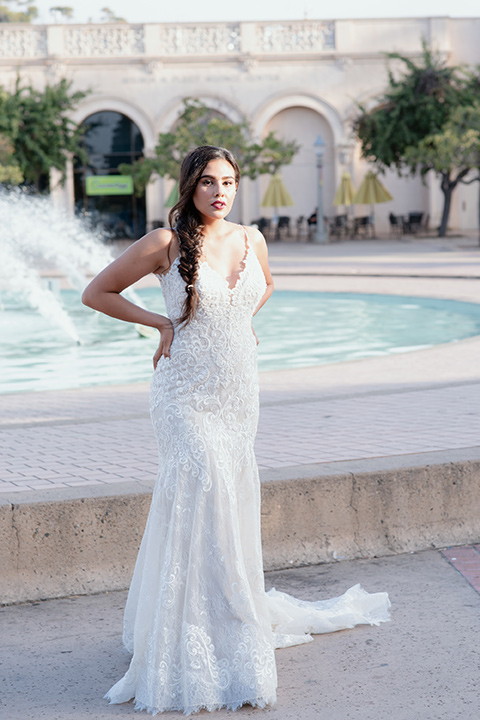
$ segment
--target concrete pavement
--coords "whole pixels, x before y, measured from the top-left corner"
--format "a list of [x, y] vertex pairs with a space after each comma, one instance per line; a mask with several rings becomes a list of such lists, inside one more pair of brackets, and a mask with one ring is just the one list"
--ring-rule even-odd
[[[267, 573], [267, 584], [307, 599], [321, 599], [339, 594], [358, 581], [370, 592], [388, 590], [392, 603], [392, 621], [377, 627], [364, 626], [314, 638], [309, 644], [276, 651], [279, 681], [277, 707], [258, 711], [245, 707], [235, 713], [220, 710], [211, 716], [203, 712], [199, 716], [216, 718], [265, 718], [275, 720], [477, 720], [480, 711], [479, 674], [480, 595], [439, 551], [427, 551], [416, 554], [327, 564], [319, 566]], [[148, 717], [134, 711], [132, 703], [110, 706], [102, 699], [105, 692], [126, 670], [130, 659], [121, 646], [122, 617], [126, 592], [51, 600], [0, 609], [0, 635], [2, 639], [0, 714], [3, 720], [111, 720], [115, 718]], [[166, 713], [161, 718], [179, 718], [178, 713]]]

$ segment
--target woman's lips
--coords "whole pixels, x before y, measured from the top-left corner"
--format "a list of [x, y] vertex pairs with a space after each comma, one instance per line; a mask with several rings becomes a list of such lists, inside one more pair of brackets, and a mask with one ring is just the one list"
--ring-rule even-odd
[[222, 202], [214, 202], [216, 203], [212, 203], [212, 206], [217, 209], [222, 209], [224, 208], [226, 204]]

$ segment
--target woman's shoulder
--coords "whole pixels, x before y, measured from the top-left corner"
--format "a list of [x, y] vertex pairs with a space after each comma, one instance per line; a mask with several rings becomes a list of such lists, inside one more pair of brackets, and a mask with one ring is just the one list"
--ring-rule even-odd
[[264, 247], [266, 243], [265, 238], [256, 225], [250, 226], [242, 226], [244, 230], [247, 235], [248, 240], [252, 245], [253, 247], [258, 248]]
[[174, 230], [166, 228], [158, 228], [148, 233], [135, 242], [131, 249], [140, 257], [149, 257], [156, 266], [155, 273], [162, 272], [169, 267], [178, 254], [178, 239]]
[[168, 246], [173, 242], [175, 242], [177, 238], [176, 234], [174, 230], [170, 228], [157, 228], [148, 233], [141, 238], [141, 241], [155, 245], [164, 248]]
[[158, 228], [146, 234], [137, 242], [142, 244], [145, 248], [149, 248], [151, 251], [163, 253], [167, 253], [168, 256], [178, 254], [178, 239], [174, 230], [170, 228]]

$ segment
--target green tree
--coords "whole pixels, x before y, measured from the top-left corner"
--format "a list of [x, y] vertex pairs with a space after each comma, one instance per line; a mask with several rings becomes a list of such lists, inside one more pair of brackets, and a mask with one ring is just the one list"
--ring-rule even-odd
[[217, 113], [197, 99], [189, 98], [184, 101], [184, 109], [174, 130], [159, 135], [154, 157], [143, 158], [132, 165], [120, 164], [119, 171], [133, 176], [136, 192], [140, 196], [154, 174], [178, 180], [181, 161], [188, 152], [199, 145], [213, 145], [226, 147], [234, 153], [244, 174], [253, 179], [260, 174], [276, 172], [281, 166], [289, 164], [300, 146], [294, 141], [283, 141], [271, 133], [261, 142], [256, 143], [250, 140], [250, 128], [246, 122], [234, 123]]
[[14, 92], [9, 93], [0, 87], [0, 132], [9, 139], [14, 149], [14, 157], [26, 181], [33, 184], [38, 189], [41, 175], [47, 175], [52, 167], [58, 169], [62, 174], [62, 180], [65, 179], [66, 166], [69, 155], [75, 154], [83, 158], [85, 154], [81, 144], [82, 127], [71, 120], [70, 113], [88, 93], [84, 91], [71, 92], [71, 82], [64, 79], [53, 85], [47, 85], [42, 92], [30, 86], [22, 86], [18, 76]]
[[[362, 155], [377, 166], [381, 171], [387, 168], [395, 168], [399, 175], [420, 173], [424, 176], [432, 167], [431, 152], [428, 157], [417, 151], [426, 139], [441, 132], [457, 107], [469, 107], [478, 96], [477, 79], [459, 66], [450, 67], [424, 44], [421, 62], [417, 63], [397, 53], [391, 53], [386, 56], [404, 66], [397, 78], [390, 66], [388, 71], [389, 85], [374, 107], [368, 110], [364, 105], [359, 105], [360, 113], [354, 122], [354, 129], [361, 143]], [[451, 196], [444, 193], [445, 204], [438, 235], [445, 235]]]
[[13, 146], [9, 139], [3, 135], [0, 135], [0, 183], [10, 185], [18, 185], [23, 182], [23, 175], [19, 167], [14, 158], [14, 151]]
[[49, 9], [49, 12], [53, 17], [56, 23], [63, 20], [69, 20], [73, 18], [74, 12], [73, 8], [69, 6], [54, 6]]
[[[17, 23], [30, 22], [38, 17], [38, 8], [29, 0], [4, 0], [0, 4], [0, 23], [4, 22]], [[17, 9], [9, 9], [12, 5]]]
[[476, 101], [472, 106], [459, 107], [454, 111], [440, 132], [426, 136], [419, 144], [406, 149], [405, 159], [408, 164], [420, 167], [423, 174], [431, 170], [441, 179], [441, 187], [444, 197], [444, 204], [439, 234], [441, 236], [445, 235], [451, 203], [452, 193], [459, 183], [469, 184], [480, 179], [478, 175], [468, 180], [464, 179], [473, 171], [480, 168], [480, 102]]
[[101, 21], [109, 23], [116, 23], [120, 22], [123, 23], [127, 21], [123, 18], [118, 16], [108, 7], [105, 7], [101, 9], [102, 14]]

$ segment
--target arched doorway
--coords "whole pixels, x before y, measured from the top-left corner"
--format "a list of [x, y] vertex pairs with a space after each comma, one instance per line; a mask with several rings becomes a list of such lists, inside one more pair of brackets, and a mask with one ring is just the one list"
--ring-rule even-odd
[[[320, 132], [326, 144], [324, 159], [324, 213], [328, 214], [331, 210], [335, 190], [334, 141], [333, 133], [327, 120], [315, 110], [307, 107], [297, 106], [292, 106], [281, 110], [272, 117], [264, 128], [263, 133], [265, 135], [272, 131], [285, 140], [296, 140], [300, 147], [291, 164], [281, 168], [281, 174], [294, 202], [294, 207], [285, 209], [286, 214], [307, 217], [316, 210], [317, 196], [317, 175], [315, 150], [313, 145]], [[265, 191], [270, 177], [266, 176], [260, 179], [261, 197]]]
[[77, 156], [74, 161], [74, 186], [75, 208], [77, 213], [87, 214], [93, 225], [102, 225], [110, 237], [136, 239], [145, 233], [146, 220], [145, 197], [136, 198], [130, 181], [115, 180], [120, 174], [117, 166], [123, 163], [131, 164], [143, 156], [144, 140], [138, 126], [124, 114], [112, 111], [100, 111], [89, 116], [82, 122], [86, 129], [83, 138], [83, 142], [87, 157], [85, 163]]

